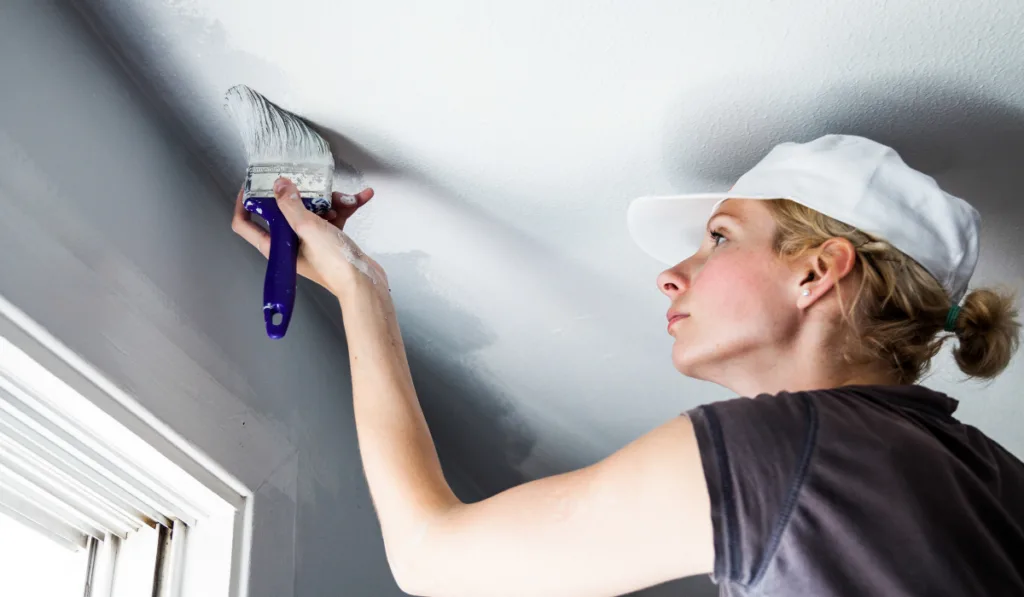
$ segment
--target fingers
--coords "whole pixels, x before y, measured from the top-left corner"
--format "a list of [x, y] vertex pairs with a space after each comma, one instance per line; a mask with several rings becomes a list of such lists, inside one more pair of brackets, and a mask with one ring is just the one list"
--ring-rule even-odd
[[236, 199], [232, 224], [232, 230], [256, 248], [266, 257], [269, 253], [269, 234], [259, 226], [251, 220], [251, 214], [245, 210], [243, 203], [243, 194], [241, 190]]
[[338, 192], [332, 193], [332, 208], [336, 210], [341, 214], [349, 212], [349, 215], [366, 203], [373, 197], [374, 193], [373, 188], [367, 188], [354, 195], [350, 195]]
[[269, 255], [270, 237], [268, 233], [250, 220], [239, 223], [234, 222], [232, 227], [234, 231], [266, 257]]
[[[271, 242], [269, 233], [251, 219], [251, 214], [244, 208], [243, 195], [241, 190], [236, 200], [232, 224], [232, 230], [252, 245], [265, 257], [269, 257], [269, 253]], [[297, 273], [323, 285], [316, 271], [308, 263], [305, 259], [300, 257], [297, 263]]]
[[244, 208], [243, 201], [244, 189], [240, 189], [236, 197], [236, 200], [234, 208], [234, 215], [233, 220], [239, 218], [248, 219], [248, 212]]
[[354, 195], [349, 195], [338, 192], [332, 193], [332, 207], [331, 211], [333, 215], [329, 214], [327, 219], [335, 226], [339, 228], [343, 227], [348, 218], [352, 216], [357, 210], [368, 202], [373, 197], [374, 193], [372, 189], [368, 188]]
[[[319, 225], [320, 218], [305, 209], [297, 189], [289, 179], [283, 177], [275, 181], [274, 191], [278, 206], [292, 228], [302, 238], [305, 227]], [[338, 192], [332, 193], [332, 208], [325, 218], [336, 227], [341, 228], [349, 217], [360, 207], [368, 202], [373, 197], [374, 192], [370, 187], [354, 195], [348, 195]]]
[[278, 207], [288, 222], [293, 231], [301, 238], [309, 227], [318, 225], [320, 218], [305, 208], [299, 194], [298, 190], [292, 181], [283, 177], [277, 179], [274, 184], [274, 191]]

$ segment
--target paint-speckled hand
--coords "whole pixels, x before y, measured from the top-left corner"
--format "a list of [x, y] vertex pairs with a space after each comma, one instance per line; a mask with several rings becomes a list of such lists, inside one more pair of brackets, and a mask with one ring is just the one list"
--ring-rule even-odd
[[[304, 208], [293, 183], [284, 177], [275, 183], [275, 193], [279, 208], [301, 241], [296, 272], [326, 288], [336, 295], [349, 285], [353, 273], [361, 275], [386, 291], [387, 287], [386, 275], [380, 265], [364, 254], [354, 242], [343, 231], [344, 224], [358, 209], [372, 198], [374, 193], [369, 187], [349, 198], [335, 191], [332, 197], [332, 208], [325, 217], [318, 216]], [[236, 200], [232, 229], [261, 252], [266, 258], [270, 251], [270, 235], [251, 220], [251, 214], [243, 208], [241, 190]]]

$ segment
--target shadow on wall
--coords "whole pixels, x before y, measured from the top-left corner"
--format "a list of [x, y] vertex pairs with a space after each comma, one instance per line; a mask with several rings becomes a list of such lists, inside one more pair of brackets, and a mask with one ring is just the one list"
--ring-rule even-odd
[[[1019, 163], [1024, 154], [1024, 112], [971, 88], [952, 87], [942, 81], [928, 78], [903, 78], [834, 87], [827, 91], [801, 88], [799, 79], [780, 91], [777, 81], [749, 81], [745, 88], [765, 91], [737, 95], [734, 87], [708, 90], [706, 98], [688, 93], [681, 98], [665, 129], [668, 134], [663, 141], [664, 162], [677, 185], [691, 184], [694, 177], [729, 184], [758, 162], [774, 144], [786, 141], [805, 142], [827, 133], [859, 134], [893, 147], [910, 166], [934, 176], [950, 170], [989, 166], [994, 162]], [[701, 109], [714, 105], [715, 117], [709, 118]]]
[[403, 323], [403, 334], [414, 382], [435, 443], [443, 459], [450, 460], [471, 477], [484, 498], [529, 480], [519, 470], [519, 466], [531, 453], [535, 440], [526, 423], [516, 412], [511, 399], [476, 361], [472, 354], [496, 341], [495, 335], [476, 317], [452, 305], [430, 289], [431, 285], [423, 276], [423, 265], [429, 257], [425, 253], [382, 254], [376, 258], [389, 274], [393, 289], [406, 295], [415, 295], [415, 300], [396, 304], [399, 318]]
[[[423, 275], [423, 265], [429, 257], [425, 253], [413, 252], [397, 254], [382, 254], [375, 256], [388, 273], [391, 286], [397, 296], [416, 296], [414, 301], [396, 301], [396, 308], [417, 393], [436, 447], [446, 470], [456, 469], [462, 473], [461, 481], [471, 483], [473, 488], [452, 484], [460, 498], [468, 502], [480, 500], [530, 480], [519, 467], [531, 454], [536, 441], [527, 424], [516, 411], [512, 401], [476, 360], [473, 354], [495, 341], [495, 335], [477, 318], [453, 305], [431, 290], [433, 284]], [[326, 291], [303, 279], [301, 283], [319, 305], [327, 318], [343, 333], [343, 323], [336, 299]]]
[[[337, 177], [354, 181], [362, 181], [364, 172], [395, 176], [399, 176], [403, 174], [399, 169], [392, 165], [383, 162], [376, 156], [344, 135], [310, 120], [302, 118], [309, 125], [327, 141], [335, 158], [335, 170]], [[358, 189], [350, 189], [340, 188], [344, 192], [354, 192]]]
[[220, 22], [187, 13], [182, 3], [108, 2], [104, 0], [79, 0], [68, 4], [79, 13], [98, 41], [104, 44], [147, 100], [147, 107], [155, 119], [167, 125], [166, 130], [193, 154], [205, 173], [216, 181], [231, 201], [243, 180], [246, 163], [236, 129], [223, 108], [223, 88], [215, 98], [205, 97], [181, 69], [180, 58], [172, 41], [175, 35], [167, 36], [161, 28], [154, 28], [147, 12], [173, 12], [178, 23], [172, 26], [188, 32], [190, 52], [204, 56], [216, 56], [231, 63], [239, 82], [258, 83], [257, 87], [285, 87], [288, 81], [287, 73], [232, 47]]

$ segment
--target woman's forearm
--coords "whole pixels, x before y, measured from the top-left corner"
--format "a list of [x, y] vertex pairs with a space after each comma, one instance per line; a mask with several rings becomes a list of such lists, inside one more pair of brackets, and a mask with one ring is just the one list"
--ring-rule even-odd
[[361, 456], [371, 495], [381, 524], [385, 542], [393, 566], [415, 549], [432, 519], [459, 503], [443, 476], [439, 460], [414, 388], [393, 304], [386, 289], [358, 275], [359, 281], [348, 285], [345, 292], [339, 294], [350, 358], [356, 425]]

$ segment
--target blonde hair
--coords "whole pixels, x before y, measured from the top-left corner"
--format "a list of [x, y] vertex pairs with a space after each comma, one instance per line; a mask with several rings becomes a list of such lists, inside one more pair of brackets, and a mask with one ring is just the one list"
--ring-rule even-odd
[[852, 364], [879, 363], [890, 368], [902, 383], [913, 383], [920, 379], [945, 341], [955, 335], [960, 345], [952, 352], [960, 369], [970, 377], [991, 379], [1004, 370], [1018, 347], [1020, 328], [1014, 293], [1008, 290], [976, 289], [967, 294], [952, 334], [944, 331], [948, 312], [953, 305], [949, 296], [936, 279], [914, 260], [888, 243], [857, 229], [790, 200], [777, 199], [766, 201], [776, 223], [774, 250], [784, 258], [794, 258], [834, 237], [847, 238], [856, 249], [860, 285], [847, 309], [841, 292], [839, 298], [844, 320], [849, 324], [848, 340], [842, 348], [842, 357]]

